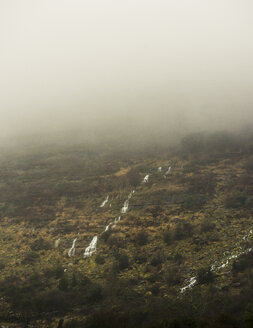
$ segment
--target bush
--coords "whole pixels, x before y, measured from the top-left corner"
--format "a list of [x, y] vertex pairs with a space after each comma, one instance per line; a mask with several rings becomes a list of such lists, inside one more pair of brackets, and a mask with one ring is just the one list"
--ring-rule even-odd
[[163, 263], [164, 260], [163, 255], [161, 252], [156, 252], [153, 256], [150, 261], [150, 264], [153, 266], [157, 266]]
[[168, 286], [172, 286], [180, 284], [183, 280], [181, 275], [177, 268], [169, 268], [166, 274], [165, 275], [165, 279]]
[[180, 253], [176, 253], [173, 258], [174, 262], [179, 263], [177, 264], [181, 264], [183, 262], [184, 258]]
[[171, 232], [167, 230], [168, 231], [163, 232], [162, 238], [163, 238], [164, 243], [168, 245], [172, 243], [173, 239]]
[[62, 277], [59, 281], [58, 286], [59, 290], [64, 291], [66, 291], [68, 288], [68, 281], [66, 277]]
[[202, 268], [198, 269], [197, 274], [197, 282], [201, 284], [207, 284], [213, 282], [214, 278], [213, 272], [210, 269], [210, 267], [206, 268]]
[[148, 240], [148, 235], [146, 231], [141, 231], [137, 233], [136, 236], [136, 241], [138, 245], [143, 246], [143, 245], [147, 244]]
[[40, 239], [37, 239], [31, 243], [30, 247], [32, 251], [48, 250], [51, 249], [51, 244], [47, 241], [42, 238], [38, 238]]
[[32, 306], [36, 312], [47, 312], [58, 311], [63, 312], [67, 311], [70, 307], [70, 300], [60, 291], [54, 290], [50, 290], [52, 291], [47, 291], [42, 293], [38, 295], [33, 299], [31, 301]]
[[187, 195], [184, 200], [183, 207], [184, 208], [188, 210], [196, 210], [200, 208], [206, 203], [208, 199], [206, 195], [200, 194], [196, 194], [192, 195]]
[[204, 219], [201, 223], [201, 232], [208, 232], [214, 229], [215, 225], [213, 222], [207, 219]]
[[0, 262], [0, 270], [4, 269], [5, 268], [5, 264], [1, 261]]
[[39, 257], [39, 256], [36, 252], [32, 251], [30, 251], [26, 253], [22, 262], [22, 264], [33, 264]]
[[64, 268], [59, 264], [55, 264], [57, 265], [54, 265], [48, 268], [46, 268], [44, 273], [47, 278], [51, 278], [52, 277], [58, 279], [62, 277], [64, 273]]
[[239, 257], [234, 263], [233, 261], [232, 270], [233, 274], [236, 275], [237, 273], [245, 271], [248, 268], [252, 268], [253, 266], [253, 251], [252, 251], [247, 254], [244, 254]]
[[101, 286], [96, 284], [92, 284], [88, 290], [87, 293], [87, 298], [88, 302], [94, 303], [99, 302], [102, 298], [102, 290]]
[[192, 235], [193, 226], [190, 223], [186, 222], [178, 222], [175, 229], [174, 236], [175, 240], [179, 240], [190, 236]]
[[118, 264], [119, 270], [123, 270], [129, 267], [129, 259], [127, 255], [125, 254], [120, 254], [118, 257]]
[[242, 192], [236, 192], [228, 196], [225, 200], [225, 206], [228, 208], [238, 208], [244, 205], [247, 198], [245, 194]]
[[101, 254], [97, 254], [95, 258], [95, 262], [98, 264], [104, 264], [105, 263], [105, 259], [104, 258]]

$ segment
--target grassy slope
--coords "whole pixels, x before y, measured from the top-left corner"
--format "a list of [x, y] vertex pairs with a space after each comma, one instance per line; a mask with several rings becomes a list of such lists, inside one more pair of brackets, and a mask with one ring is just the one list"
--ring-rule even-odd
[[[226, 199], [233, 190], [248, 188], [238, 184], [238, 179], [246, 173], [245, 165], [250, 155], [246, 154], [232, 155], [228, 153], [198, 163], [195, 159], [183, 159], [177, 155], [170, 157], [161, 153], [160, 157], [127, 158], [105, 153], [91, 153], [79, 149], [72, 152], [61, 152], [28, 157], [11, 157], [1, 163], [1, 200], [0, 253], [2, 290], [1, 309], [4, 318], [5, 314], [9, 313], [12, 319], [19, 313], [37, 316], [36, 310], [28, 310], [24, 304], [13, 300], [6, 290], [6, 281], [10, 280], [9, 290], [14, 285], [16, 289], [27, 287], [20, 294], [33, 297], [51, 289], [59, 289], [59, 280], [65, 277], [70, 285], [74, 275], [78, 279], [77, 286], [68, 287], [64, 295], [67, 299], [70, 288], [75, 293], [83, 276], [102, 287], [101, 299], [84, 303], [78, 298], [71, 309], [64, 312], [71, 313], [71, 317], [86, 317], [87, 309], [108, 308], [128, 302], [135, 304], [149, 302], [150, 298], [161, 297], [172, 300], [180, 294], [180, 288], [186, 285], [186, 280], [197, 273], [197, 269], [224, 262], [225, 257], [251, 247], [253, 234], [242, 240], [253, 227], [251, 210], [244, 207], [225, 207]], [[228, 265], [216, 272], [215, 286], [221, 288], [228, 287], [231, 294], [238, 294], [241, 290], [230, 284], [238, 281], [231, 272], [233, 260]], [[107, 236], [101, 234], [107, 224], [120, 214], [120, 210], [128, 194], [134, 188], [136, 192], [130, 203], [130, 210]], [[87, 259], [83, 259], [83, 253], [94, 235], [99, 235], [97, 254]], [[190, 223], [190, 229], [185, 232], [183, 237], [175, 238], [175, 231], [180, 222]], [[166, 179], [157, 170], [158, 166], [166, 167], [173, 162], [172, 172]], [[67, 250], [71, 247], [73, 238], [77, 238], [76, 253], [71, 259], [67, 255]], [[128, 264], [119, 269], [119, 259], [122, 254], [128, 256]], [[63, 274], [47, 274], [58, 266], [67, 271]], [[202, 232], [201, 225], [205, 221], [212, 222], [213, 226]], [[150, 174], [150, 182], [143, 184], [139, 183], [146, 174]], [[99, 206], [108, 194], [110, 198], [108, 203], [103, 209]], [[171, 241], [167, 243], [163, 240], [165, 231], [170, 234]], [[130, 182], [129, 173], [132, 169], [135, 175], [134, 182]], [[61, 311], [57, 310], [49, 317], [62, 316]], [[54, 243], [59, 237], [62, 241], [56, 249]], [[44, 244], [36, 247], [37, 239], [43, 240]], [[202, 289], [208, 288], [202, 284]], [[242, 278], [242, 285], [246, 283]]]

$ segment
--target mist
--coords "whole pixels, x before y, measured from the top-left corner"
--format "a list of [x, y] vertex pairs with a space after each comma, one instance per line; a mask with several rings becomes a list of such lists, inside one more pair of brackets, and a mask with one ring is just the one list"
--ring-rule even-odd
[[179, 0], [100, 1], [34, 0], [0, 0], [0, 86], [1, 90], [0, 105], [1, 116], [0, 127], [0, 139], [37, 136], [53, 136], [59, 134], [65, 136], [99, 135], [103, 137], [125, 135], [155, 135], [159, 137], [166, 135], [175, 136], [198, 130], [213, 131], [220, 129], [231, 130], [252, 126], [253, 118], [253, 96], [251, 88], [253, 84], [253, 24], [251, 15], [253, 8], [252, 1], [214, 0]]

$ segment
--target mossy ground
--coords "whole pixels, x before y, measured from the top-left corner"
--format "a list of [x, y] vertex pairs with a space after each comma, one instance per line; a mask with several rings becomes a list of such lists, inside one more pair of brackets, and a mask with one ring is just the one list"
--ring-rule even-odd
[[[1, 163], [1, 182], [0, 269], [1, 290], [0, 311], [3, 324], [7, 319], [19, 326], [19, 320], [31, 320], [35, 325], [55, 327], [57, 320], [62, 317], [82, 320], [93, 311], [131, 304], [137, 307], [141, 304], [149, 304], [150, 300], [161, 298], [171, 300], [189, 297], [189, 290], [185, 296], [179, 293], [187, 279], [195, 275], [200, 268], [209, 268], [215, 263], [220, 266], [226, 257], [252, 247], [253, 234], [248, 234], [253, 227], [252, 208], [244, 205], [246, 201], [238, 206], [229, 203], [229, 197], [239, 192], [250, 198], [253, 194], [249, 179], [253, 173], [244, 166], [252, 159], [251, 153], [231, 152], [215, 153], [199, 160], [191, 154], [186, 158], [176, 152], [165, 152], [161, 150], [160, 156], [129, 156], [112, 152], [88, 151], [81, 149], [59, 151], [15, 157], [11, 156]], [[240, 293], [241, 287], [232, 285], [238, 281], [242, 287], [253, 283], [251, 270], [247, 276], [234, 275], [232, 271], [233, 263], [231, 259], [226, 267], [216, 270], [213, 285], [218, 290], [228, 289], [232, 296]], [[83, 254], [94, 235], [98, 236], [97, 252], [91, 258], [84, 258]], [[59, 292], [59, 297], [48, 308], [40, 298], [47, 298], [50, 291]], [[125, 214], [119, 213], [124, 201], [133, 188], [136, 192], [130, 200], [129, 211]], [[105, 227], [121, 214], [121, 220], [112, 230], [103, 234]], [[67, 252], [77, 237], [75, 256], [68, 257]], [[194, 287], [204, 293], [211, 286], [204, 284]], [[108, 194], [110, 199], [104, 207], [99, 207]], [[149, 183], [141, 183], [146, 174], [150, 175]], [[167, 166], [172, 166], [171, 173], [164, 177]], [[66, 299], [66, 306], [58, 303], [62, 299]], [[55, 242], [60, 239], [59, 247], [55, 247]], [[164, 167], [162, 173], [157, 170], [160, 166]]]

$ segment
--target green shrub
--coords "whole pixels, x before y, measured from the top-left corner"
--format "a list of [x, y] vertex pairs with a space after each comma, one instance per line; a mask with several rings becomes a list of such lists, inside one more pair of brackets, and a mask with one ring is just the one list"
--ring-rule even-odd
[[119, 270], [123, 270], [129, 267], [129, 259], [127, 255], [125, 254], [120, 254], [118, 258], [118, 262]]
[[66, 277], [61, 277], [63, 278], [60, 278], [58, 285], [59, 290], [64, 291], [66, 291], [68, 288], [68, 281]]
[[164, 262], [164, 258], [163, 254], [159, 251], [157, 252], [151, 257], [150, 264], [153, 266], [157, 266], [163, 263]]
[[173, 258], [173, 261], [179, 264], [181, 264], [183, 262], [184, 258], [182, 255], [183, 254], [177, 253], [176, 253]]
[[51, 244], [46, 240], [42, 238], [38, 238], [40, 239], [37, 239], [31, 243], [30, 247], [32, 251], [48, 250], [52, 248]]
[[24, 264], [33, 264], [39, 257], [39, 256], [36, 252], [32, 251], [30, 251], [26, 253], [22, 262]]
[[185, 238], [186, 238], [192, 235], [193, 226], [189, 223], [184, 221], [185, 222], [181, 222], [177, 223], [174, 233], [174, 236], [175, 240], [179, 240]]
[[197, 282], [201, 284], [207, 284], [213, 282], [214, 278], [213, 272], [209, 269], [211, 268], [209, 267], [205, 268], [202, 268], [198, 269], [197, 274]]
[[211, 221], [207, 219], [204, 219], [201, 223], [200, 230], [201, 228], [201, 232], [208, 232], [214, 229], [215, 228], [215, 224]]
[[89, 289], [88, 287], [87, 294], [87, 298], [88, 302], [94, 303], [99, 302], [102, 298], [102, 289], [100, 285], [96, 284], [92, 284]]
[[239, 192], [237, 191], [230, 195], [225, 199], [225, 206], [228, 208], [238, 208], [243, 206], [244, 205], [247, 198], [245, 194], [243, 192]]
[[136, 234], [136, 238], [135, 239], [137, 244], [141, 246], [145, 245], [146, 243], [147, 245], [148, 239], [148, 233], [145, 231], [141, 231]]
[[166, 243], [168, 245], [172, 243], [173, 241], [173, 237], [171, 232], [169, 231], [165, 231], [162, 236], [164, 243]]
[[52, 266], [45, 269], [44, 274], [47, 278], [53, 278], [51, 277], [58, 279], [62, 277], [64, 273], [64, 268], [59, 264], [54, 264], [56, 265], [52, 265]]
[[95, 262], [98, 264], [104, 264], [105, 263], [105, 259], [104, 258], [101, 254], [97, 254], [95, 258]]

